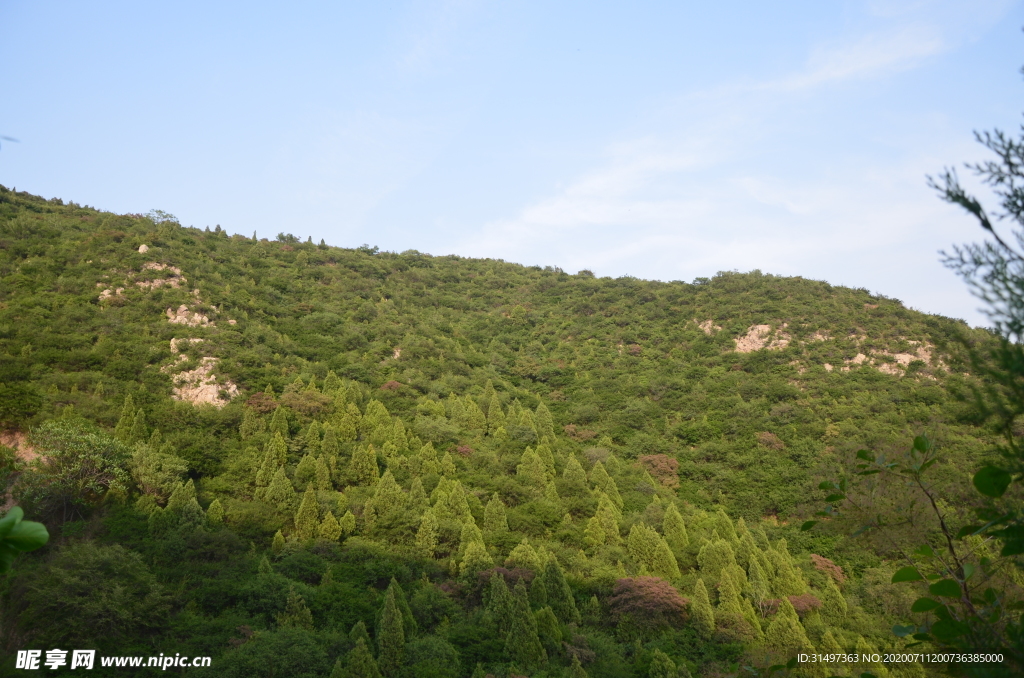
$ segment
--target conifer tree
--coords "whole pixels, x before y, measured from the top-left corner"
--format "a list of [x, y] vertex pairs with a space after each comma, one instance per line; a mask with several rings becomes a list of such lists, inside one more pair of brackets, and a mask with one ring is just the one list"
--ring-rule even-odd
[[677, 554], [681, 554], [684, 548], [689, 545], [689, 539], [684, 520], [676, 507], [674, 503], [669, 503], [664, 515], [662, 527], [665, 539], [672, 550]]
[[447, 450], [440, 461], [440, 470], [442, 474], [453, 479], [455, 476], [457, 471], [452, 456]]
[[751, 597], [756, 605], [763, 605], [771, 596], [771, 585], [768, 578], [760, 564], [760, 560], [756, 555], [749, 558], [748, 579]]
[[490, 535], [498, 535], [503, 534], [508, 531], [508, 526], [505, 507], [498, 494], [499, 493], [495, 493], [485, 507], [484, 518], [484, 532]]
[[273, 414], [268, 428], [271, 433], [286, 438], [289, 434], [289, 426], [286, 413], [284, 407], [278, 407]]
[[491, 574], [485, 602], [485, 608], [488, 616], [496, 628], [499, 636], [503, 638], [507, 635], [511, 627], [511, 617], [513, 612], [514, 604], [512, 596], [503, 577], [496, 571]]
[[463, 524], [460, 534], [460, 542], [457, 554], [459, 558], [462, 558], [469, 544], [475, 542], [482, 544], [484, 543], [482, 534], [471, 515]]
[[554, 653], [561, 649], [562, 639], [562, 632], [561, 627], [555, 615], [550, 606], [542, 606], [534, 615], [536, 623], [538, 635], [542, 645], [548, 651]]
[[361, 620], [354, 624], [348, 635], [349, 637], [349, 641], [356, 645], [361, 638], [365, 643], [369, 649], [371, 642], [365, 622]]
[[356, 519], [351, 510], [348, 510], [339, 522], [343, 535], [348, 535], [353, 533], [356, 528]]
[[135, 411], [133, 397], [128, 393], [125, 397], [119, 420], [114, 431], [114, 437], [125, 443], [130, 442], [131, 431], [135, 418]]
[[589, 678], [589, 674], [585, 670], [580, 662], [578, 654], [573, 654], [571, 664], [569, 668], [569, 678]]
[[256, 411], [249, 407], [244, 408], [243, 420], [239, 428], [240, 437], [244, 440], [247, 440], [261, 431], [263, 423]]
[[529, 539], [524, 537], [520, 544], [513, 548], [505, 562], [506, 566], [511, 567], [521, 567], [529, 569], [535, 572], [540, 571], [541, 564], [540, 559], [536, 551], [529, 543]]
[[275, 431], [272, 438], [267, 443], [268, 447], [271, 451], [278, 466], [283, 466], [287, 461], [288, 448], [284, 438], [279, 431]]
[[603, 545], [606, 539], [606, 535], [600, 519], [596, 515], [589, 519], [584, 531], [584, 543], [591, 547], [595, 547]]
[[519, 413], [519, 418], [518, 422], [520, 427], [531, 430], [533, 433], [535, 438], [539, 438], [533, 414], [529, 409], [522, 408]]
[[445, 501], [445, 506], [450, 515], [456, 520], [461, 523], [471, 519], [472, 517], [465, 491], [461, 483], [457, 480], [453, 480], [451, 490]]
[[622, 540], [620, 535], [618, 521], [621, 517], [621, 513], [616, 508], [610, 499], [603, 494], [599, 499], [598, 509], [595, 515], [598, 519], [605, 532], [605, 543], [613, 545], [621, 544]]
[[698, 578], [694, 590], [694, 595], [690, 605], [690, 613], [693, 625], [699, 635], [706, 640], [710, 639], [715, 629], [715, 618], [706, 587], [702, 578]]
[[333, 542], [337, 542], [340, 538], [342, 534], [342, 529], [338, 521], [330, 511], [325, 511], [326, 515], [318, 527], [317, 536], [321, 539]]
[[745, 530], [739, 537], [739, 544], [736, 550], [736, 560], [739, 565], [749, 570], [752, 558], [758, 558], [757, 552], [761, 551], [757, 546], [752, 535], [749, 530]]
[[546, 603], [551, 607], [558, 619], [565, 623], [580, 623], [580, 614], [576, 605], [574, 596], [561, 567], [553, 556], [547, 561], [543, 571], [543, 581], [545, 588], [545, 595]]
[[787, 653], [809, 649], [811, 645], [809, 640], [796, 612], [788, 598], [783, 597], [780, 601], [779, 609], [765, 631], [765, 642], [769, 648], [781, 653]]
[[419, 472], [426, 475], [433, 474], [439, 474], [441, 470], [435, 449], [431, 443], [427, 441], [420, 449], [417, 454], [417, 460], [419, 467]]
[[762, 631], [755, 612], [748, 601], [742, 597], [739, 588], [726, 567], [718, 584], [719, 598], [718, 607], [715, 612], [716, 625], [725, 625], [737, 632], [745, 639], [756, 640], [762, 636]]
[[206, 522], [206, 517], [204, 512], [195, 497], [191, 497], [182, 509], [179, 524], [182, 528], [192, 530], [202, 527]]
[[788, 552], [784, 554], [772, 548], [767, 550], [765, 554], [774, 572], [772, 580], [772, 592], [777, 597], [785, 597], [791, 595], [801, 595], [807, 589], [802, 578], [791, 563]]
[[421, 479], [417, 475], [412, 481], [407, 503], [410, 512], [417, 514], [422, 513], [429, 505], [429, 500], [427, 496]]
[[403, 662], [405, 637], [402, 614], [398, 607], [395, 597], [397, 592], [390, 586], [386, 594], [377, 638], [379, 650], [379, 667], [384, 678], [396, 678], [400, 675]]
[[677, 668], [675, 663], [667, 654], [656, 648], [652, 653], [651, 660], [647, 674], [649, 678], [678, 678]]
[[307, 429], [303, 438], [305, 449], [310, 453], [316, 455], [320, 453], [322, 446], [322, 441], [321, 437], [322, 431], [320, 423], [314, 419]]
[[[382, 678], [381, 673], [375, 660], [368, 647], [367, 641], [360, 637], [355, 643], [353, 648], [348, 654], [346, 658], [346, 671], [343, 678]], [[333, 673], [331, 678], [334, 678]]]
[[562, 476], [568, 492], [572, 494], [581, 494], [588, 489], [588, 482], [585, 471], [580, 463], [575, 456], [569, 454]]
[[627, 540], [627, 549], [631, 557], [638, 567], [649, 571], [653, 560], [655, 550], [657, 549], [660, 538], [655, 530], [643, 523], [635, 523], [631, 528]]
[[681, 575], [677, 561], [670, 548], [667, 542], [664, 538], [659, 537], [657, 545], [649, 566], [649, 570], [656, 576], [671, 580], [678, 579]]
[[380, 475], [376, 457], [376, 451], [372, 444], [365, 446], [359, 445], [352, 455], [349, 466], [349, 477], [356, 485], [372, 485], [379, 479]]
[[546, 405], [541, 401], [536, 408], [534, 420], [536, 424], [536, 429], [539, 437], [546, 436], [553, 441], [555, 437], [553, 419]]
[[321, 455], [316, 461], [315, 466], [315, 483], [317, 491], [325, 492], [332, 489], [331, 474], [325, 459], [325, 455]]
[[285, 611], [278, 615], [276, 619], [279, 627], [292, 627], [313, 630], [313, 620], [311, 612], [300, 594], [298, 594], [293, 584], [289, 589]]
[[165, 509], [178, 515], [184, 508], [192, 499], [196, 499], [196, 493], [193, 480], [190, 479], [184, 483], [177, 483], [170, 496]]
[[728, 565], [735, 564], [735, 556], [731, 545], [725, 539], [719, 539], [712, 541], [708, 541], [699, 549], [697, 560], [702, 576], [711, 581], [715, 581], [720, 577], [722, 569]]
[[224, 512], [223, 507], [219, 499], [214, 499], [209, 506], [206, 512], [207, 523], [212, 527], [217, 527], [223, 524]]
[[272, 551], [275, 555], [279, 555], [283, 550], [285, 546], [285, 540], [283, 535], [281, 531], [277, 530], [273, 538], [271, 547]]
[[417, 549], [420, 554], [428, 558], [433, 558], [437, 548], [438, 540], [438, 524], [435, 516], [432, 510], [428, 509], [422, 516], [415, 540]]
[[351, 402], [346, 405], [342, 411], [336, 414], [332, 421], [334, 432], [338, 442], [351, 442], [357, 440], [359, 428], [362, 418], [360, 412], [357, 406]]
[[494, 561], [481, 541], [472, 541], [467, 545], [460, 565], [460, 569], [463, 574], [470, 574], [488, 569], [494, 565]]
[[319, 512], [319, 507], [313, 487], [309, 486], [306, 490], [294, 518], [294, 521], [298, 538], [303, 541], [311, 539], [315, 536], [320, 523]]
[[522, 456], [520, 462], [517, 466], [517, 478], [526, 485], [534, 489], [535, 491], [540, 492], [545, 488], [547, 480], [547, 470], [544, 464], [536, 453], [531, 447], [527, 447]]
[[260, 560], [258, 567], [258, 574], [261, 576], [265, 576], [269, 575], [273, 573], [273, 569], [269, 561], [265, 555]]
[[555, 460], [550, 446], [543, 442], [537, 446], [535, 452], [543, 464], [546, 472], [546, 477], [548, 481], [553, 480], [556, 476]]
[[829, 625], [836, 626], [841, 626], [845, 620], [848, 609], [847, 603], [841, 592], [832, 577], [827, 577], [825, 587], [821, 594], [822, 605], [821, 614]]
[[477, 404], [468, 395], [464, 401], [465, 423], [465, 428], [477, 435], [484, 435], [487, 431], [487, 417]]
[[738, 545], [739, 539], [733, 523], [731, 519], [721, 507], [716, 512], [715, 517], [715, 521], [716, 528], [722, 538], [729, 542], [730, 545], [734, 547]]
[[368, 525], [373, 523], [378, 519], [383, 518], [388, 519], [403, 509], [405, 505], [405, 494], [394, 478], [389, 468], [374, 486], [374, 496], [366, 502], [365, 517]]
[[324, 380], [322, 390], [324, 394], [332, 395], [341, 387], [342, 383], [334, 371], [329, 371]]
[[264, 488], [268, 486], [272, 478], [278, 467], [276, 455], [268, 444], [264, 453], [261, 465], [260, 465], [255, 478], [255, 484], [257, 488]]
[[302, 486], [309, 483], [316, 478], [316, 460], [311, 454], [307, 453], [302, 458], [296, 468], [294, 474], [295, 481]]
[[284, 467], [278, 467], [270, 483], [263, 494], [263, 498], [266, 503], [276, 507], [280, 510], [284, 510], [290, 507], [295, 503], [296, 495], [295, 490], [285, 474]]
[[369, 436], [374, 430], [383, 425], [389, 425], [391, 422], [391, 416], [386, 407], [380, 402], [373, 398], [367, 405], [359, 424], [359, 431], [364, 436]]
[[504, 428], [506, 423], [506, 418], [501, 406], [500, 401], [496, 393], [493, 393], [490, 398], [486, 414], [488, 427], [488, 431], [493, 435], [499, 428]]
[[505, 645], [506, 652], [514, 662], [522, 668], [532, 671], [542, 665], [547, 659], [546, 653], [538, 637], [536, 620], [530, 609], [526, 587], [522, 580], [518, 581], [512, 593], [512, 606], [510, 623]]
[[340, 451], [340, 447], [334, 426], [329, 424], [324, 426], [324, 435], [321, 444], [322, 455], [328, 459], [336, 458]]
[[590, 474], [590, 481], [596, 489], [603, 491], [612, 501], [618, 509], [622, 508], [623, 502], [619, 493], [616, 483], [607, 472], [603, 464], [599, 461], [595, 463]]
[[855, 646], [854, 653], [860, 660], [859, 662], [854, 664], [852, 668], [855, 675], [861, 675], [865, 673], [871, 674], [877, 678], [887, 678], [889, 675], [889, 671], [881, 662], [874, 662], [869, 658], [874, 655], [879, 654], [877, 648], [875, 647], [862, 636], [859, 636]]

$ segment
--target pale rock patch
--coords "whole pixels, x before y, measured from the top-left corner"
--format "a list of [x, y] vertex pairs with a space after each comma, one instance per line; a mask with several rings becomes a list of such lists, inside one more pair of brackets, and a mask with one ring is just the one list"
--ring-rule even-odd
[[218, 383], [213, 373], [217, 360], [211, 357], [204, 357], [196, 368], [178, 373], [172, 376], [173, 387], [172, 392], [172, 397], [177, 400], [188, 402], [194, 405], [208, 404], [218, 408], [222, 407], [238, 394], [238, 387], [230, 381], [226, 381], [222, 384]]
[[832, 372], [834, 368], [830, 363], [824, 363], [823, 365], [824, 369], [828, 372]]
[[109, 288], [102, 290], [98, 298], [100, 302], [110, 301], [116, 296], [123, 296], [124, 288], [116, 288], [116, 290], [112, 290]]
[[396, 360], [400, 358], [401, 354], [401, 349], [400, 347], [396, 347], [393, 352], [393, 356], [391, 357]]
[[168, 271], [168, 277], [146, 281], [136, 281], [134, 285], [147, 289], [155, 289], [163, 286], [167, 286], [173, 288], [177, 288], [187, 281], [179, 268], [165, 264], [154, 262], [148, 262], [142, 266], [142, 270]]
[[138, 249], [139, 254], [140, 253], [144, 253], [148, 252], [149, 248], [146, 244], [141, 244]]
[[176, 312], [169, 307], [165, 312], [169, 322], [173, 324], [183, 324], [191, 327], [202, 326], [215, 326], [215, 323], [211, 322], [207, 316], [196, 312], [190, 311], [186, 305], [182, 304], [178, 308]]
[[707, 335], [711, 335], [715, 332], [720, 331], [722, 328], [719, 326], [715, 325], [711, 319], [709, 319], [702, 322], [698, 323], [698, 327]]
[[[781, 350], [790, 344], [791, 336], [780, 329], [772, 338], [771, 325], [754, 325], [749, 328], [747, 334], [734, 340], [736, 345], [735, 351], [741, 353], [749, 353], [760, 349], [775, 350]], [[787, 326], [783, 323], [782, 328]]]

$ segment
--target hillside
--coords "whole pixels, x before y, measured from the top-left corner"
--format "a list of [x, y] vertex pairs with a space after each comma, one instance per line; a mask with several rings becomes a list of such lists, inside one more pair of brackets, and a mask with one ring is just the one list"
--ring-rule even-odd
[[[927, 434], [942, 449], [940, 476], [961, 484], [990, 447], [991, 437], [957, 396], [971, 379], [955, 338], [989, 339], [958, 321], [909, 310], [896, 300], [821, 282], [752, 272], [665, 283], [458, 257], [330, 247], [283, 234], [274, 242], [179, 226], [169, 215], [117, 215], [0, 189], [0, 422], [9, 494], [55, 535], [46, 549], [21, 558], [4, 587], [1, 643], [7, 648], [94, 647], [109, 653], [210, 655], [213, 675], [354, 675], [373, 662], [385, 676], [653, 676], [714, 674], [735, 661], [761, 662], [801, 647], [896, 648], [889, 627], [910, 615], [905, 595], [889, 591], [890, 553], [846, 537], [842, 528], [802, 534], [792, 525], [820, 504], [819, 482], [838, 473], [857, 449], [901, 451], [916, 434]], [[92, 454], [87, 482], [54, 462], [85, 449]], [[924, 676], [918, 664], [891, 670]]]

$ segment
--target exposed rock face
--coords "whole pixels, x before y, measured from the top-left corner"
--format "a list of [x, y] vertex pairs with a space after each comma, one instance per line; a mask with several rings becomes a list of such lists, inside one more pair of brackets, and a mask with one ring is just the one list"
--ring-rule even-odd
[[185, 304], [179, 306], [176, 312], [169, 308], [165, 311], [169, 322], [175, 324], [182, 324], [193, 327], [200, 326], [214, 326], [207, 316], [199, 313], [190, 311]]
[[710, 335], [722, 329], [720, 326], [714, 325], [713, 320], [709, 319], [697, 324], [698, 326], [706, 335]]
[[238, 395], [238, 387], [229, 380], [220, 385], [212, 374], [216, 364], [216, 359], [211, 357], [204, 357], [201, 362], [196, 368], [176, 374], [172, 377], [174, 398], [194, 405], [207, 404], [217, 407], [222, 407], [228, 403], [230, 399]]
[[149, 248], [146, 244], [143, 244], [139, 246], [138, 251], [140, 253], [144, 253], [148, 252]]
[[123, 296], [124, 288], [116, 288], [116, 290], [112, 290], [108, 288], [101, 291], [101, 292], [98, 298], [100, 302], [104, 302], [111, 301], [116, 296]]
[[155, 289], [164, 286], [177, 288], [187, 281], [179, 268], [172, 266], [155, 262], [148, 262], [142, 266], [142, 270], [165, 271], [169, 273], [168, 277], [145, 281], [136, 281], [134, 285], [147, 289]]
[[[739, 353], [749, 353], [760, 349], [779, 350], [784, 348], [790, 343], [791, 337], [780, 329], [769, 342], [772, 331], [770, 325], [754, 325], [749, 328], [747, 334], [735, 340], [736, 346], [735, 350]], [[783, 328], [787, 325], [783, 324]]]

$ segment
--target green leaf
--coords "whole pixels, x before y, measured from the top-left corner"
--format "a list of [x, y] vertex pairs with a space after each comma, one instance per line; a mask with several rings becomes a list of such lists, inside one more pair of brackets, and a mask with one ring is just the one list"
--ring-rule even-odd
[[862, 449], [857, 451], [856, 458], [871, 462], [874, 460], [869, 450]]
[[992, 466], [985, 466], [974, 475], [973, 482], [979, 492], [986, 496], [999, 498], [1004, 494], [1012, 480], [1011, 474], [1003, 469]]
[[921, 546], [914, 551], [914, 554], [923, 557], [934, 557], [934, 552], [929, 545], [926, 544]]
[[912, 636], [913, 639], [921, 641], [932, 641], [932, 636], [927, 633], [917, 633]]
[[800, 531], [807, 531], [814, 527], [813, 526], [817, 524], [818, 521], [808, 520], [803, 523], [800, 527]]
[[833, 502], [842, 500], [846, 498], [846, 495], [837, 493], [835, 494], [831, 494], [825, 498], [825, 502]]
[[916, 600], [911, 607], [911, 612], [917, 613], [930, 611], [938, 607], [940, 603], [931, 598], [923, 597]]
[[798, 662], [797, 658], [793, 657], [787, 662], [786, 667], [788, 669], [792, 669], [796, 667]]
[[890, 583], [896, 583], [914, 581], [921, 581], [923, 578], [917, 569], [911, 566], [907, 566], [899, 569], [893, 576]]
[[893, 634], [899, 637], [905, 637], [916, 631], [917, 627], [915, 626], [911, 626], [893, 625], [892, 630]]
[[873, 674], [869, 672], [863, 672], [860, 674], [860, 678], [875, 678], [877, 677]]
[[818, 485], [819, 489], [826, 490], [830, 490], [836, 487], [831, 481], [823, 481]]
[[17, 506], [13, 506], [8, 512], [6, 516], [2, 519], [0, 519], [0, 539], [6, 536], [23, 518], [23, 510]]
[[982, 526], [978, 525], [970, 525], [962, 527], [957, 533], [956, 536], [957, 539], [963, 539], [964, 537], [972, 535], [982, 529]]
[[918, 451], [923, 453], [927, 452], [931, 445], [929, 441], [925, 437], [921, 436], [914, 437], [913, 448]]
[[934, 636], [941, 641], [948, 641], [965, 634], [969, 631], [969, 627], [965, 624], [955, 620], [949, 619], [947, 620], [941, 620], [937, 622], [932, 626], [931, 631]]
[[40, 548], [48, 542], [49, 538], [48, 532], [43, 524], [31, 521], [22, 521], [15, 526], [8, 534], [4, 540], [14, 548], [21, 551], [30, 551]]
[[968, 580], [972, 577], [976, 570], [975, 566], [971, 563], [966, 563], [963, 565], [964, 579]]
[[959, 598], [962, 592], [960, 586], [955, 580], [949, 579], [944, 579], [934, 583], [929, 586], [929, 592], [936, 596], [951, 597]]

